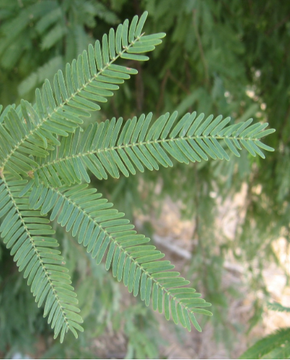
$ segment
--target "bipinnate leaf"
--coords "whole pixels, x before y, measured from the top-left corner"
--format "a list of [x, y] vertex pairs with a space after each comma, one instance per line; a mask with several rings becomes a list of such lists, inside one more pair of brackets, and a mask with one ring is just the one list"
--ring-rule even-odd
[[[189, 113], [179, 118], [177, 112], [163, 114], [153, 121], [153, 113], [126, 120], [116, 118], [82, 128], [83, 118], [100, 109], [102, 104], [117, 91], [122, 84], [138, 71], [130, 66], [136, 61], [146, 61], [150, 58], [146, 54], [160, 44], [165, 33], [147, 35], [142, 30], [147, 17], [147, 11], [141, 17], [135, 16], [130, 24], [127, 19], [116, 30], [112, 29], [65, 67], [65, 74], [60, 70], [56, 73], [52, 82], [45, 80], [43, 87], [35, 91], [35, 104], [22, 100], [19, 106], [11, 105], [4, 109], [0, 108], [0, 199], [1, 237], [27, 282], [38, 306], [42, 306], [56, 337], [62, 342], [66, 333], [70, 330], [76, 338], [79, 331], [83, 331], [78, 301], [62, 256], [50, 222], [56, 221], [76, 238], [98, 264], [102, 262], [117, 280], [123, 282], [133, 296], [139, 296], [148, 307], [151, 303], [154, 310], [164, 314], [165, 318], [183, 326], [190, 331], [192, 325], [200, 332], [201, 328], [196, 319], [195, 314], [212, 315], [206, 308], [210, 306], [174, 268], [170, 261], [164, 259], [164, 254], [151, 245], [148, 238], [136, 232], [128, 220], [94, 189], [87, 187], [92, 175], [100, 180], [115, 177], [135, 175], [137, 171], [158, 170], [159, 166], [172, 167], [175, 161], [185, 163], [213, 160], [229, 160], [231, 154], [238, 157], [243, 148], [253, 156], [265, 157], [262, 150], [274, 151], [260, 139], [272, 133], [274, 129], [266, 129], [267, 123], [252, 124], [252, 119], [234, 125], [228, 117]], [[60, 35], [59, 29], [53, 28], [54, 39], [47, 38], [44, 47], [48, 48]], [[45, 24], [38, 23], [38, 30]], [[118, 58], [123, 62], [117, 65]]]

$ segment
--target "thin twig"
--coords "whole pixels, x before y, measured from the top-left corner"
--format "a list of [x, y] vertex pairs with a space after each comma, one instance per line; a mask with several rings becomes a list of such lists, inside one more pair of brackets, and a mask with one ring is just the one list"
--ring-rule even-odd
[[205, 73], [205, 82], [207, 86], [209, 83], [209, 79], [208, 68], [204, 53], [204, 52], [200, 35], [198, 31], [197, 25], [196, 22], [196, 12], [197, 11], [193, 10], [193, 26], [197, 41], [199, 50], [200, 52], [201, 58], [203, 65]]
[[168, 75], [170, 79], [178, 85], [178, 87], [182, 89], [185, 93], [190, 94], [190, 91], [185, 87], [187, 86], [185, 86], [173, 76], [170, 70], [169, 69], [169, 73]]
[[157, 115], [158, 117], [159, 115], [161, 106], [162, 106], [164, 99], [164, 93], [166, 84], [169, 76], [170, 71], [168, 68], [167, 70], [161, 84], [160, 90], [160, 94], [156, 109]]
[[138, 73], [135, 78], [136, 96], [136, 103], [137, 111], [140, 113], [142, 113], [142, 111], [144, 103], [144, 87], [142, 73], [142, 68], [139, 62], [135, 64], [138, 71]]
[[278, 23], [276, 24], [270, 29], [266, 32], [266, 35], [270, 35], [273, 31], [277, 29], [286, 23], [290, 18], [290, 14], [288, 14], [285, 18]]

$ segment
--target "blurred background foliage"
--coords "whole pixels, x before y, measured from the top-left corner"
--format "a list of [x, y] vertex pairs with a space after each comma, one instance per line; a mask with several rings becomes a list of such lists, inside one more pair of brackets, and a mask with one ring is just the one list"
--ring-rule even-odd
[[[149, 62], [142, 65], [127, 63], [138, 68], [139, 73], [123, 86], [98, 114], [88, 121], [101, 121], [114, 116], [127, 118], [152, 111], [156, 116], [164, 112], [178, 110], [180, 115], [192, 111], [232, 116], [232, 122], [238, 122], [253, 116], [255, 121], [267, 122], [278, 131], [266, 141], [277, 150], [267, 154], [266, 160], [252, 159], [245, 154], [228, 162], [211, 162], [185, 166], [177, 164], [171, 169], [162, 169], [158, 172], [146, 172], [133, 177], [103, 182], [92, 179], [99, 190], [138, 225], [138, 230], [152, 237], [154, 230], [149, 218], [158, 216], [165, 200], [169, 197], [180, 205], [182, 219], [189, 219], [192, 223], [191, 258], [182, 262], [181, 271], [213, 306], [214, 339], [227, 344], [230, 354], [237, 332], [249, 332], [261, 318], [265, 302], [270, 296], [264, 282], [263, 271], [271, 261], [279, 263], [271, 242], [282, 236], [289, 242], [290, 178], [290, 52], [290, 1], [258, 0], [234, 1], [194, 0], [0, 0], [0, 98], [2, 104], [19, 103], [20, 99], [34, 100], [34, 90], [47, 78], [51, 80], [56, 71], [77, 56], [83, 49], [124, 20], [148, 9], [149, 15], [145, 29], [148, 33], [165, 31], [167, 35], [162, 45], [152, 54]], [[159, 318], [135, 299], [126, 296], [126, 291], [101, 266], [97, 267], [71, 237], [55, 225], [69, 267], [73, 272], [75, 285], [83, 312], [85, 332], [78, 341], [68, 338], [62, 346], [52, 340], [52, 333], [35, 304], [27, 286], [19, 274], [7, 250], [0, 244], [0, 355], [9, 357], [16, 353], [47, 357], [95, 358], [100, 357], [155, 358], [161, 356], [160, 347], [166, 344], [166, 338], [160, 329]], [[247, 292], [262, 290], [262, 295], [254, 300], [252, 317], [246, 327], [235, 322], [228, 313], [230, 299], [248, 297], [237, 287], [223, 284], [226, 259], [243, 265]], [[220, 213], [220, 206], [243, 190], [244, 201], [238, 212], [233, 237], [221, 233], [216, 221]], [[118, 353], [106, 353], [104, 347], [109, 336], [117, 341], [119, 332], [124, 334], [118, 346]], [[182, 343], [183, 333], [171, 323], [166, 326]], [[143, 215], [147, 215], [146, 221], [140, 221]]]

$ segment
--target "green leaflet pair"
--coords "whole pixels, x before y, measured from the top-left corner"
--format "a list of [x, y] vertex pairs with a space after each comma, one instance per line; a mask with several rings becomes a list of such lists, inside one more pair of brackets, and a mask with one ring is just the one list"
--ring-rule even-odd
[[274, 150], [261, 142], [260, 138], [272, 133], [273, 129], [265, 130], [267, 124], [251, 124], [251, 119], [243, 123], [229, 125], [230, 119], [211, 115], [205, 119], [204, 114], [188, 113], [179, 120], [177, 112], [164, 114], [152, 123], [152, 113], [135, 117], [124, 122], [122, 118], [91, 125], [84, 132], [81, 127], [83, 117], [100, 108], [100, 103], [105, 102], [122, 83], [138, 71], [127, 66], [114, 64], [117, 59], [141, 61], [150, 59], [143, 53], [154, 50], [165, 34], [145, 35], [142, 31], [147, 15], [146, 11], [140, 18], [135, 16], [130, 24], [127, 20], [97, 42], [70, 64], [67, 64], [65, 75], [60, 71], [54, 76], [53, 87], [47, 79], [41, 90], [36, 90], [36, 102], [33, 106], [24, 99], [18, 107], [10, 106], [4, 110], [0, 118], [0, 215], [3, 219], [0, 228], [2, 238], [28, 283], [38, 305], [42, 306], [56, 337], [60, 334], [61, 342], [69, 329], [77, 338], [77, 331], [83, 331], [77, 301], [68, 272], [64, 266], [64, 259], [56, 248], [58, 244], [49, 220], [55, 220], [78, 240], [98, 263], [104, 262], [107, 270], [111, 269], [113, 276], [124, 283], [135, 297], [138, 293], [147, 306], [152, 303], [153, 308], [189, 330], [192, 324], [201, 331], [194, 314], [212, 315], [205, 307], [211, 306], [192, 288], [186, 286], [190, 283], [179, 275], [169, 261], [161, 259], [165, 256], [152, 245], [148, 245], [149, 238], [136, 233], [132, 224], [94, 189], [88, 187], [91, 173], [99, 179], [106, 179], [110, 176], [117, 178], [122, 174], [126, 176], [134, 175], [137, 171], [158, 170], [160, 166], [173, 166], [173, 158], [182, 163], [229, 159], [228, 149], [237, 157], [243, 146], [251, 155], [265, 157], [261, 150]]

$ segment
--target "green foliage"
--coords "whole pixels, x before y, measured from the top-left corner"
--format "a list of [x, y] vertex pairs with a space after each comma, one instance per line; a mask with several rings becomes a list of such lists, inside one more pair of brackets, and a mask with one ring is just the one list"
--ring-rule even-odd
[[256, 343], [240, 356], [241, 359], [284, 359], [282, 358], [288, 359], [290, 356], [290, 343], [289, 345], [290, 328], [283, 329], [278, 329], [273, 333], [260, 340]]
[[280, 312], [290, 312], [290, 308], [288, 307], [283, 306], [280, 304], [276, 302], [270, 303], [270, 301], [267, 305], [268, 309]]
[[[135, 117], [125, 122], [119, 118], [82, 128], [83, 118], [100, 109], [100, 105], [132, 75], [137, 74], [137, 70], [127, 65], [116, 65], [116, 61], [120, 58], [126, 61], [145, 61], [149, 59], [144, 53], [154, 50], [166, 34], [162, 33], [147, 35], [142, 31], [147, 15], [146, 11], [141, 17], [135, 16], [130, 24], [128, 20], [91, 45], [66, 67], [65, 76], [60, 69], [51, 82], [47, 79], [41, 89], [35, 92], [35, 105], [23, 100], [19, 106], [7, 106], [0, 118], [0, 215], [3, 219], [0, 229], [2, 238], [31, 289], [39, 308], [44, 304], [44, 315], [54, 331], [55, 339], [59, 334], [61, 343], [69, 330], [77, 337], [77, 331], [84, 331], [80, 324], [83, 322], [69, 272], [60, 251], [55, 249], [60, 244], [53, 236], [55, 232], [49, 222], [55, 220], [80, 243], [98, 264], [104, 261], [106, 270], [111, 270], [113, 276], [123, 283], [134, 296], [139, 295], [147, 306], [152, 303], [153, 308], [189, 330], [192, 323], [197, 330], [202, 331], [194, 314], [213, 315], [203, 307], [211, 306], [188, 283], [177, 271], [170, 271], [175, 267], [167, 260], [160, 260], [165, 256], [152, 245], [148, 245], [149, 239], [136, 233], [133, 226], [95, 189], [86, 185], [91, 181], [88, 170], [99, 179], [118, 178], [121, 172], [124, 176], [135, 175], [137, 170], [158, 170], [160, 165], [167, 167], [173, 166], [172, 157], [179, 162], [185, 163], [206, 161], [210, 158], [217, 160], [231, 160], [228, 151], [238, 157], [243, 147], [250, 155], [264, 157], [262, 149], [270, 151], [274, 150], [260, 141], [261, 137], [271, 134], [273, 129], [265, 130], [267, 123], [251, 124], [252, 120], [229, 125], [230, 119], [211, 115], [205, 118], [204, 114], [189, 113], [178, 119], [177, 112], [167, 113], [159, 117], [150, 125], [152, 114]], [[52, 46], [63, 34], [57, 26], [51, 30], [55, 36], [42, 43], [43, 49]], [[25, 21], [18, 27], [24, 29]]]
[[[8, 75], [10, 86], [18, 92], [17, 100], [24, 96], [33, 99], [35, 87], [40, 86], [46, 78], [51, 79], [58, 69], [62, 69], [66, 62], [76, 58], [93, 40], [92, 36], [85, 29], [93, 29], [97, 23], [117, 24], [118, 19], [116, 15], [101, 3], [91, 0], [58, 1], [54, 0], [43, 0], [39, 2], [32, 0], [17, 1], [13, 3], [5, 0], [1, 2], [0, 16], [1, 20], [0, 33], [1, 44], [0, 49], [0, 66]], [[0, 88], [2, 103], [15, 102], [15, 95]]]
[[[284, 358], [286, 359], [290, 358], [290, 341], [289, 343], [290, 328], [282, 328], [256, 342], [256, 343], [244, 352], [240, 357], [242, 359], [252, 359], [250, 358], [261, 359], [265, 358], [268, 359], [280, 359]], [[290, 307], [285, 307], [280, 304], [276, 302], [272, 303], [269, 302], [267, 305], [269, 309], [274, 311], [281, 312], [290, 312]]]
[[[5, 357], [10, 357], [21, 349], [25, 354], [30, 352], [38, 338], [27, 337], [26, 334], [33, 331], [36, 327], [38, 330], [38, 336], [46, 333], [46, 321], [42, 317], [42, 310], [37, 308], [34, 301], [29, 288], [24, 279], [20, 277], [16, 267], [8, 251], [3, 248], [3, 251], [1, 261], [1, 290], [0, 301], [1, 305], [0, 310], [0, 331], [1, 335], [0, 340], [0, 350], [8, 349]], [[9, 309], [17, 309], [14, 311], [6, 311]], [[7, 344], [11, 344], [10, 349], [7, 348]], [[26, 328], [26, 332], [22, 330]]]

